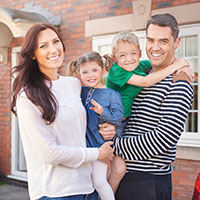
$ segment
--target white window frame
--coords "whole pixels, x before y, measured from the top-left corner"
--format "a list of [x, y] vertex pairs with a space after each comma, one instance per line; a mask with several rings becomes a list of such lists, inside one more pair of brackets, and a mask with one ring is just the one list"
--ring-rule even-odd
[[99, 52], [99, 48], [100, 46], [111, 45], [113, 37], [114, 37], [113, 33], [112, 35], [98, 36], [93, 37], [92, 40], [92, 50], [95, 51]]
[[[196, 133], [192, 132], [184, 132], [182, 135], [178, 144], [180, 146], [185, 146], [200, 147], [200, 95], [198, 95], [198, 118], [197, 131]], [[198, 39], [198, 76], [198, 94], [200, 94], [199, 91], [200, 93], [200, 24], [192, 24], [190, 25], [185, 25], [180, 27], [180, 37], [187, 36], [197, 35]]]
[[[178, 143], [178, 147], [179, 146], [200, 147], [200, 95], [198, 97], [198, 128], [197, 133], [192, 132], [183, 132], [180, 139]], [[180, 26], [180, 36], [186, 36], [197, 35], [198, 33], [198, 70], [200, 70], [200, 24], [191, 24], [193, 25], [188, 25]], [[105, 45], [111, 45], [113, 37], [116, 35], [114, 34], [111, 35], [99, 36], [92, 37], [92, 49], [95, 51], [99, 52], [99, 47]], [[139, 40], [141, 38], [145, 40], [146, 35], [146, 31], [137, 31], [133, 32], [138, 36]], [[142, 51], [142, 55], [141, 59], [148, 59], [145, 52], [145, 48], [141, 46]], [[198, 71], [198, 94], [200, 94], [200, 75], [200, 71]]]
[[[20, 163], [22, 166], [24, 161], [23, 154], [23, 150], [22, 145], [19, 138], [19, 131], [17, 118], [12, 112], [11, 117], [11, 175], [8, 176], [8, 177], [19, 180], [23, 181], [27, 181], [27, 172], [20, 171], [18, 170]], [[19, 53], [21, 49], [21, 47], [13, 47], [12, 50], [11, 54], [12, 64], [12, 69], [17, 63], [17, 53]], [[13, 80], [12, 78], [12, 82], [13, 84]]]

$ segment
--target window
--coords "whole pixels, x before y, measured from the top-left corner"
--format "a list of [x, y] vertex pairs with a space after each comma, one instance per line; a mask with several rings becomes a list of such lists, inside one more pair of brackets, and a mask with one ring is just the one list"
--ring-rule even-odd
[[[12, 113], [11, 117], [12, 121], [11, 138], [11, 144], [12, 148], [11, 157], [11, 174], [9, 177], [20, 180], [26, 181], [27, 179], [27, 175], [26, 164], [23, 149], [20, 137], [18, 123], [17, 117]], [[20, 47], [14, 47], [13, 49], [12, 47], [12, 52], [11, 56], [12, 60], [12, 67], [16, 66], [18, 60], [19, 50], [20, 52]]]
[[179, 57], [185, 57], [188, 61], [192, 69], [195, 74], [195, 79], [192, 84], [193, 85], [195, 97], [193, 102], [192, 107], [189, 113], [187, 121], [185, 125], [185, 131], [183, 134], [179, 143], [181, 145], [200, 146], [200, 122], [199, 118], [200, 110], [198, 105], [199, 105], [200, 96], [198, 95], [199, 91], [199, 87], [200, 81], [198, 74], [199, 73], [200, 57], [200, 24], [195, 24], [197, 25], [190, 25], [181, 27], [180, 30], [181, 44], [179, 48], [176, 52], [176, 56]]
[[[195, 79], [192, 84], [194, 89], [195, 98], [188, 116], [185, 126], [185, 128], [178, 145], [183, 146], [195, 146], [200, 147], [200, 120], [199, 118], [200, 110], [198, 106], [199, 105], [200, 97], [198, 96], [200, 80], [198, 73], [200, 66], [200, 24], [196, 24], [194, 25], [189, 25], [180, 27], [181, 44], [179, 48], [176, 52], [176, 57], [183, 57], [187, 59], [191, 67], [195, 74]], [[93, 37], [93, 44], [92, 46], [94, 51], [98, 51], [102, 55], [107, 54], [111, 54], [111, 45], [114, 35], [108, 35], [106, 36]], [[139, 32], [134, 32], [139, 38], [140, 42], [140, 46], [142, 51], [142, 55], [141, 59], [148, 59], [145, 52], [145, 40], [146, 34], [144, 30]]]

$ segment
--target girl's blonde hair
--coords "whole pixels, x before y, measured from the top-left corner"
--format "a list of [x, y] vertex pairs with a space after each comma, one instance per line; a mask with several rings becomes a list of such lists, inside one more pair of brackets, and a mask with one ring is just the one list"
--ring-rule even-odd
[[116, 35], [113, 39], [112, 42], [112, 54], [115, 55], [117, 47], [117, 45], [121, 42], [126, 42], [135, 44], [139, 47], [137, 48], [140, 48], [139, 43], [138, 37], [133, 33], [129, 31], [122, 31], [117, 34]]
[[108, 55], [101, 56], [98, 52], [92, 51], [91, 52], [85, 53], [81, 55], [78, 59], [79, 60], [74, 60], [69, 63], [68, 66], [68, 75], [71, 76], [76, 76], [76, 78], [78, 74], [80, 69], [80, 65], [86, 63], [91, 62], [95, 62], [100, 66], [108, 71], [110, 70], [113, 64], [113, 62], [112, 58]]

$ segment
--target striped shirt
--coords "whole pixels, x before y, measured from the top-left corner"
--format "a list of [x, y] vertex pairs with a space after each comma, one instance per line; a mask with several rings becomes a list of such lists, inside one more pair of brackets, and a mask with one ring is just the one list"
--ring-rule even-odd
[[150, 87], [143, 89], [135, 99], [132, 109], [132, 113], [125, 131], [123, 138], [115, 138], [114, 143], [115, 154], [121, 156], [126, 161], [127, 171], [128, 172], [136, 171], [145, 172], [156, 175], [165, 175], [170, 174], [172, 170], [171, 165], [175, 158], [176, 152], [176, 146], [184, 127], [185, 122], [194, 97], [193, 90], [190, 84], [186, 81], [180, 80], [173, 83], [173, 75], [170, 76], [158, 83]]

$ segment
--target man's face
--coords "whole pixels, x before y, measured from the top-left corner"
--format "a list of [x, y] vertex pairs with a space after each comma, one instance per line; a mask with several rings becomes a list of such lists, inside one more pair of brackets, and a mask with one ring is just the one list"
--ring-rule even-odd
[[153, 67], [153, 70], [156, 71], [164, 68], [171, 64], [174, 60], [174, 57], [175, 49], [179, 47], [180, 42], [180, 38], [177, 38], [174, 42], [174, 38], [170, 27], [163, 27], [156, 25], [152, 24], [148, 27], [147, 31], [146, 50], [146, 52], [148, 56]]

